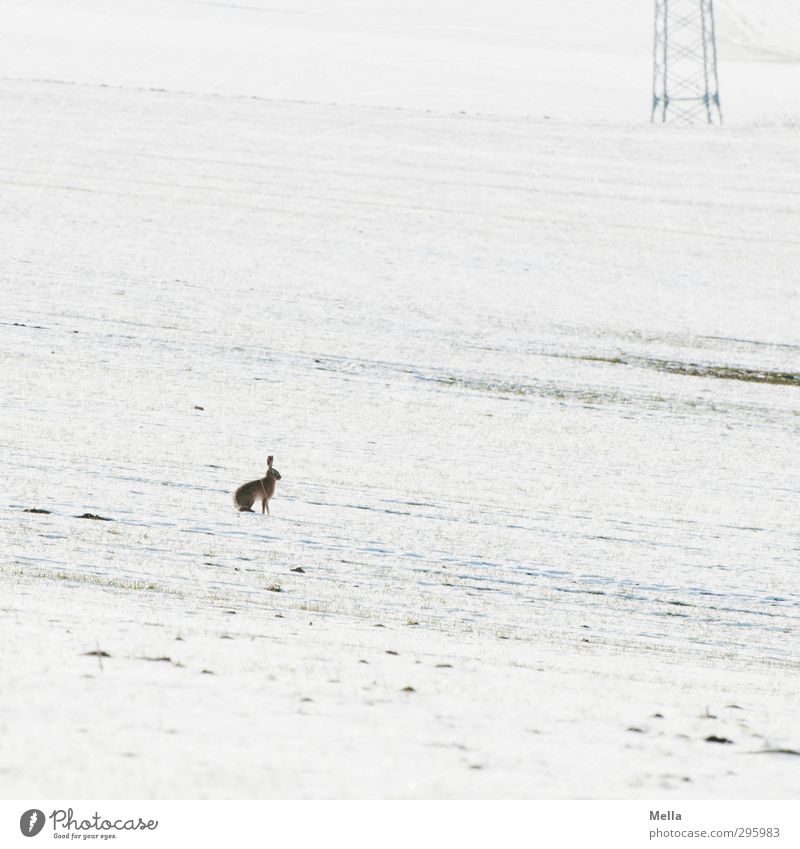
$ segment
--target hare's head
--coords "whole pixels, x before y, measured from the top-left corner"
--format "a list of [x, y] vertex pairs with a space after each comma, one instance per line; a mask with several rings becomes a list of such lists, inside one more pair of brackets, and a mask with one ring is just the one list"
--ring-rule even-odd
[[267, 478], [272, 478], [276, 480], [281, 480], [281, 475], [277, 470], [273, 468], [273, 455], [268, 455], [268, 467], [266, 475]]

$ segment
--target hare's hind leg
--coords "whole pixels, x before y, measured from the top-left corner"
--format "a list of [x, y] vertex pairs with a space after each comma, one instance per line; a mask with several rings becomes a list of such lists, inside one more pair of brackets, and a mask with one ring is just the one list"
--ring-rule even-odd
[[252, 509], [252, 500], [248, 501], [246, 498], [240, 501], [238, 498], [234, 497], [233, 502], [235, 507], [238, 512], [254, 512]]

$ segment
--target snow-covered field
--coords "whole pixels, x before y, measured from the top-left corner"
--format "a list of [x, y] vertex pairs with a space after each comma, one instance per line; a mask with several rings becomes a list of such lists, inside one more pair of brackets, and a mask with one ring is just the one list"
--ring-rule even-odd
[[[777, 1], [731, 3], [719, 12], [724, 129], [649, 126], [650, 3], [491, 4], [492, 13], [464, 12], [455, 2], [356, 5], [86, 2], [10, 4], [0, 40], [0, 476], [0, 796], [15, 798], [515, 797], [796, 798], [799, 792], [800, 486], [800, 149], [791, 99], [800, 68], [788, 37], [799, 16]], [[268, 517], [233, 512], [230, 491], [263, 472], [270, 452], [282, 476]]]

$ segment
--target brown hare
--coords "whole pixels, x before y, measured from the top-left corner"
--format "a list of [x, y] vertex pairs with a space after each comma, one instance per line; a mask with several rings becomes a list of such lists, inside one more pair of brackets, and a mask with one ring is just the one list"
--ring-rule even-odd
[[273, 466], [273, 458], [271, 454], [268, 458], [268, 468], [263, 478], [248, 482], [238, 487], [233, 496], [234, 506], [241, 512], [253, 512], [252, 507], [255, 501], [261, 499], [262, 513], [270, 514], [268, 503], [269, 499], [274, 495], [277, 481], [281, 479], [281, 475]]

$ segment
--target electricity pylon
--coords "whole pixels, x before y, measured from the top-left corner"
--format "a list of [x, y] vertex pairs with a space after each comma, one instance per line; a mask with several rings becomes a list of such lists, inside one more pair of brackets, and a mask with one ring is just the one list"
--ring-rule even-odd
[[653, 92], [651, 121], [679, 120], [689, 122], [697, 118], [705, 119], [709, 123], [722, 123], [717, 66], [713, 0], [655, 0], [655, 21], [653, 75]]

